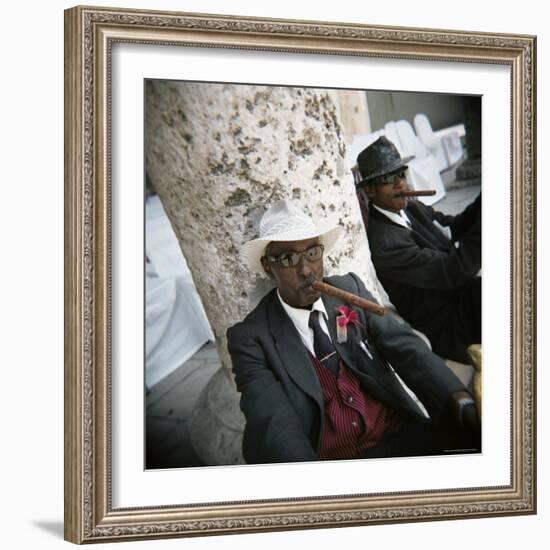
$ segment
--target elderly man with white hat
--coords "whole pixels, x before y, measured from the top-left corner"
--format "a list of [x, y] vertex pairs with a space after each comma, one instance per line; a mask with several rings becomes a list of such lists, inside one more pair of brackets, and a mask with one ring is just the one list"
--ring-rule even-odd
[[[244, 244], [243, 255], [250, 268], [271, 278], [276, 285], [244, 320], [227, 330], [228, 345], [246, 422], [242, 452], [248, 463], [259, 463], [423, 455], [459, 452], [478, 452], [480, 448], [480, 427], [471, 395], [447, 367], [408, 326], [392, 318], [368, 313], [333, 296], [322, 295], [311, 286], [316, 281], [322, 281], [368, 300], [374, 300], [355, 273], [323, 279], [323, 255], [335, 245], [344, 230], [338, 226], [316, 225], [311, 218], [287, 201], [280, 201], [267, 210], [260, 223], [259, 237]], [[419, 398], [428, 414], [429, 419], [395, 376], [395, 372]]]

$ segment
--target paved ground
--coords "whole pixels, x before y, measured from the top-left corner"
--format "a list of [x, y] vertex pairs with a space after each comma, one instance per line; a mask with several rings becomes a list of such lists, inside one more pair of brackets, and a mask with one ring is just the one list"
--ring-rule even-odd
[[477, 197], [481, 188], [479, 185], [464, 187], [448, 191], [445, 197], [434, 206], [435, 209], [447, 214], [454, 215], [460, 212]]
[[[201, 391], [217, 369], [222, 368], [214, 343], [208, 343], [188, 361], [152, 388], [146, 398], [146, 468], [172, 468], [188, 466], [200, 466], [204, 465], [189, 444], [189, 428], [195, 403]], [[450, 190], [445, 197], [433, 207], [447, 214], [457, 214], [476, 197], [480, 190], [478, 185]]]
[[188, 433], [196, 400], [204, 387], [217, 369], [222, 368], [214, 343], [207, 343], [188, 361], [154, 386], [151, 389], [146, 397], [146, 468], [171, 468], [187, 466], [199, 466], [203, 463], [190, 446]]

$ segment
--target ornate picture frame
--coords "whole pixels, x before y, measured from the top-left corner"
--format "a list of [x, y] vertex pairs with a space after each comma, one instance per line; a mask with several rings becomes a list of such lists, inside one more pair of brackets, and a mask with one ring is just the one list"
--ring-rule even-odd
[[[536, 307], [535, 252], [536, 202], [535, 145], [536, 37], [528, 36], [371, 26], [102, 8], [75, 7], [65, 11], [65, 539], [77, 543], [252, 532], [536, 513], [535, 363]], [[112, 297], [111, 274], [112, 263], [111, 228], [115, 214], [111, 202], [112, 169], [111, 140], [112, 47], [119, 43], [128, 43], [246, 51], [346, 56], [506, 66], [510, 70], [511, 156], [510, 177], [511, 199], [511, 278], [510, 483], [471, 488], [432, 489], [364, 494], [327, 495], [233, 501], [166, 503], [135, 507], [114, 507], [112, 496], [113, 477], [112, 462]]]

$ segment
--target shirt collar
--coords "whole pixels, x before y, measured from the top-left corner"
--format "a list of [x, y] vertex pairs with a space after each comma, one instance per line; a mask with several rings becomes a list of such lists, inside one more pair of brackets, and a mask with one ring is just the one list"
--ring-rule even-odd
[[376, 209], [395, 223], [404, 227], [410, 229], [411, 225], [410, 221], [404, 210], [402, 210], [398, 213], [392, 212], [388, 210], [382, 208], [373, 203], [373, 207]]
[[277, 295], [283, 308], [299, 331], [303, 330], [307, 332], [309, 327], [309, 318], [312, 311], [316, 310], [321, 312], [326, 320], [328, 320], [328, 315], [324, 304], [320, 296], [317, 301], [312, 304], [311, 309], [305, 309], [295, 308], [285, 303], [280, 294], [277, 288]]

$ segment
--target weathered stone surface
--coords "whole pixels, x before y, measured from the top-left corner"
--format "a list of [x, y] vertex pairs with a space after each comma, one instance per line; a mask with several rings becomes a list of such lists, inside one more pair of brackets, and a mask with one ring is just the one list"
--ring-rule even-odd
[[346, 228], [346, 235], [325, 262], [326, 272], [330, 274], [354, 271], [360, 275], [377, 298], [385, 297], [376, 279], [351, 177], [344, 168], [345, 148], [339, 108], [334, 91], [313, 89], [156, 81], [148, 83], [146, 89], [146, 168], [179, 240], [215, 335], [222, 362], [229, 367], [225, 338], [226, 328], [245, 317], [271, 285], [267, 279], [249, 273], [239, 256], [243, 242], [256, 237], [259, 219], [273, 201], [291, 197], [318, 221], [339, 223]]
[[244, 426], [244, 418], [240, 410], [234, 389], [233, 382], [227, 369], [220, 367], [211, 378], [200, 395], [192, 416], [190, 431], [190, 440], [192, 449], [206, 465], [244, 464], [244, 459], [242, 453], [242, 441]]

